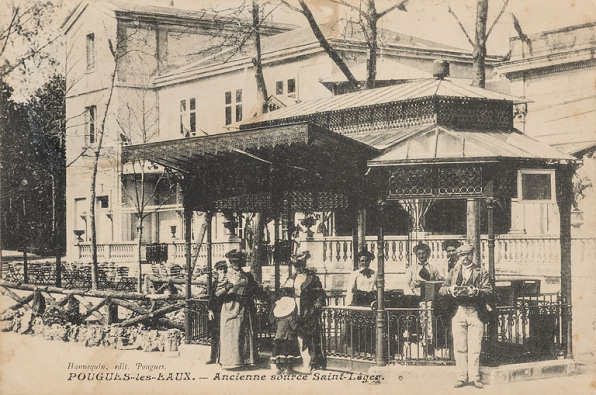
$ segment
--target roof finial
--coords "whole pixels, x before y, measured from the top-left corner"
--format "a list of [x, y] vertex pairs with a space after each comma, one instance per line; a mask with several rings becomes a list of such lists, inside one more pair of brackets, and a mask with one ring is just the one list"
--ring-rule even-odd
[[443, 80], [444, 78], [449, 76], [449, 62], [448, 62], [444, 60], [435, 60], [433, 66], [433, 75], [436, 79]]

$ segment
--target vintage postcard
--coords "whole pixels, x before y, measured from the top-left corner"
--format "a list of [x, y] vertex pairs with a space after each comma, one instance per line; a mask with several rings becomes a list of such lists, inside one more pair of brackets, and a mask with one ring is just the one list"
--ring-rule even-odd
[[199, 0], [1, 0], [0, 34], [0, 394], [41, 394], [428, 393], [596, 394], [596, 158], [596, 2], [592, 0]]

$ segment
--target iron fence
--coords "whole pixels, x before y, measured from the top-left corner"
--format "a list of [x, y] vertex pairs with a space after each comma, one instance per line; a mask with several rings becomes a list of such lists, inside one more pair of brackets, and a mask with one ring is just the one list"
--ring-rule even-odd
[[485, 338], [487, 354], [483, 359], [489, 363], [496, 364], [542, 360], [555, 359], [563, 355], [564, 351], [564, 341], [562, 333], [562, 317], [564, 305], [557, 294], [549, 294], [530, 297], [518, 298], [513, 306], [497, 306], [495, 316], [496, 326], [494, 347], [490, 347], [491, 341], [488, 331], [485, 331]]
[[[218, 324], [208, 319], [208, 299], [204, 298], [200, 299], [195, 299], [191, 300], [189, 312], [190, 318], [190, 342], [196, 344], [210, 345], [212, 341], [212, 336], [213, 330]], [[258, 301], [251, 307], [253, 310], [250, 318], [255, 318], [255, 332], [254, 334], [258, 351], [270, 351], [273, 346], [273, 341], [275, 328], [271, 323], [269, 318], [270, 314], [270, 304]]]

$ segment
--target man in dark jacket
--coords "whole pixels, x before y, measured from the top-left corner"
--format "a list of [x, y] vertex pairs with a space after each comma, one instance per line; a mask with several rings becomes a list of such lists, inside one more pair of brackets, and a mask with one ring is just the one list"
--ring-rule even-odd
[[205, 364], [213, 364], [218, 361], [219, 353], [220, 325], [220, 317], [223, 300], [223, 295], [217, 295], [217, 289], [223, 286], [225, 287], [226, 279], [227, 265], [226, 261], [220, 261], [214, 264], [215, 271], [208, 305], [208, 316], [211, 326], [211, 351], [210, 358]]
[[488, 273], [481, 267], [473, 264], [473, 257], [474, 247], [469, 244], [464, 244], [457, 249], [459, 260], [455, 267], [449, 273], [440, 291], [440, 295], [451, 295], [457, 304], [457, 310], [452, 320], [452, 330], [456, 365], [458, 369], [458, 376], [454, 387], [459, 388], [469, 384], [477, 388], [483, 388], [479, 374], [479, 364], [482, 340], [484, 332], [484, 323], [489, 319], [486, 310], [486, 305], [493, 292], [489, 279]]
[[443, 241], [442, 246], [446, 254], [448, 262], [447, 263], [447, 274], [454, 268], [458, 260], [458, 257], [456, 251], [461, 245], [459, 241], [454, 239], [451, 239]]

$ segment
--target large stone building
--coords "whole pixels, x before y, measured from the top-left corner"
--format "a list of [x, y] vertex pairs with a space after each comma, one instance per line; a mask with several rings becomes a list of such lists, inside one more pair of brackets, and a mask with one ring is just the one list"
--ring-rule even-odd
[[[596, 144], [596, 60], [594, 54], [596, 50], [596, 22], [532, 34], [525, 41], [516, 36], [510, 39], [511, 58], [499, 64], [495, 70], [510, 80], [510, 94], [532, 100], [529, 104], [519, 109], [516, 126], [525, 133], [584, 160], [584, 164], [577, 172], [576, 183], [581, 182], [583, 186], [578, 186], [583, 192], [576, 200], [574, 216], [574, 230], [577, 234], [596, 233], [596, 195], [591, 187], [584, 188], [596, 180], [596, 165], [593, 155]], [[516, 225], [519, 230], [526, 231], [533, 226], [538, 226], [542, 229], [549, 228], [550, 212], [554, 207], [547, 207], [545, 212], [543, 207], [523, 206], [517, 211], [520, 218]], [[526, 218], [540, 218], [540, 221], [527, 221]], [[528, 214], [522, 219], [523, 212]]]

